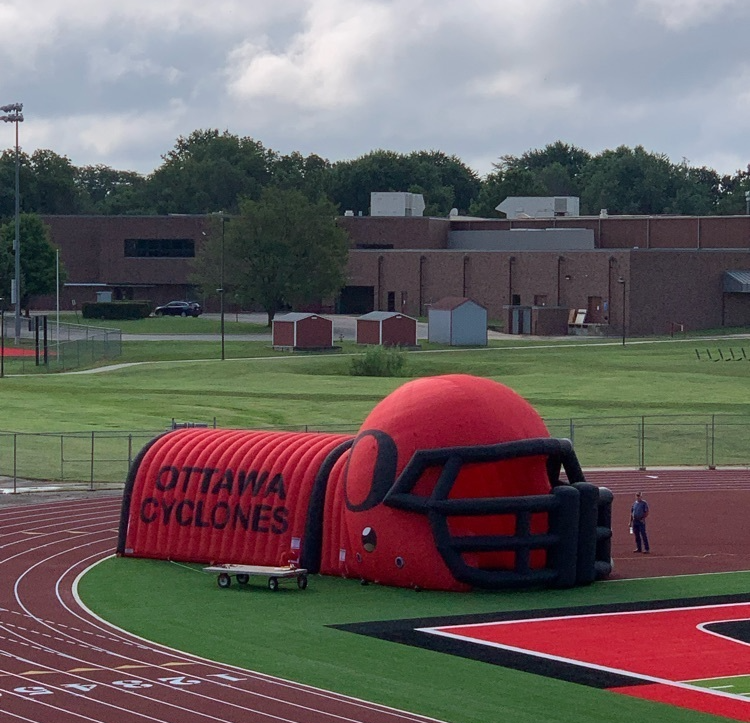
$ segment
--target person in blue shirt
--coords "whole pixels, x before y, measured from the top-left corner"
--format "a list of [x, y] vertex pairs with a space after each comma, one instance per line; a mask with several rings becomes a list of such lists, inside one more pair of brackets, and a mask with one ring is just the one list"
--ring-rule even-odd
[[635, 536], [636, 546], [635, 553], [650, 553], [649, 541], [646, 530], [646, 519], [649, 513], [649, 507], [646, 501], [642, 497], [642, 493], [637, 491], [635, 500], [631, 508], [630, 525]]

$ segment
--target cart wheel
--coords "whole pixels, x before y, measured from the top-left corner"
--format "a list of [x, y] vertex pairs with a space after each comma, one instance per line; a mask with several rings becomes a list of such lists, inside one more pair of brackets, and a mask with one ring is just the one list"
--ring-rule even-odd
[[306, 589], [306, 588], [308, 584], [308, 580], [307, 575], [303, 574], [302, 574], [297, 577], [297, 582], [298, 588], [303, 590]]
[[242, 585], [246, 585], [249, 581], [249, 576], [250, 575], [241, 573], [236, 575], [236, 577], [238, 584]]
[[218, 586], [221, 588], [226, 588], [230, 587], [231, 583], [231, 576], [226, 573], [219, 573], [217, 580]]
[[268, 581], [268, 587], [271, 591], [275, 591], [278, 590], [279, 584], [277, 578], [273, 577], [270, 577]]

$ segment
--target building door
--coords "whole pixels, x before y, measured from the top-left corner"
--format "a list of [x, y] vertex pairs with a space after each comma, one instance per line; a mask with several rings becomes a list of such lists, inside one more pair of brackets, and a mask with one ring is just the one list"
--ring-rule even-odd
[[587, 315], [586, 317], [587, 323], [600, 324], [604, 322], [604, 309], [602, 301], [602, 297], [596, 296], [590, 296], [588, 299]]
[[365, 314], [374, 310], [374, 286], [347, 286], [342, 289], [339, 299], [339, 313], [346, 314]]

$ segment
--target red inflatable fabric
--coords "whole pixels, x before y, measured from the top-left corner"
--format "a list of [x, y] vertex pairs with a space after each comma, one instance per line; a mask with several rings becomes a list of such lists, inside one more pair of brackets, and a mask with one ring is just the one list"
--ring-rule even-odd
[[331, 451], [349, 437], [339, 435], [203, 429], [186, 429], [165, 434], [147, 447], [132, 467], [125, 536], [121, 528], [121, 553], [128, 555], [195, 562], [248, 563], [260, 565], [279, 565], [299, 556], [300, 541], [303, 536], [311, 491], [317, 470]]
[[[606, 515], [599, 520], [599, 490], [586, 484], [569, 441], [551, 439], [544, 423], [532, 406], [508, 387], [488, 379], [464, 375], [447, 375], [413, 380], [394, 391], [371, 411], [356, 436], [292, 432], [189, 429], [167, 433], [146, 446], [132, 465], [125, 494], [118, 546], [119, 554], [204, 563], [229, 563], [278, 566], [294, 561], [309, 570], [398, 586], [445, 590], [547, 584], [589, 583], [609, 561], [608, 548], [597, 541], [606, 531]], [[559, 479], [563, 465], [568, 479]]]
[[[545, 425], [533, 407], [512, 390], [491, 380], [465, 375], [450, 375], [413, 380], [396, 390], [376, 406], [364, 422], [353, 446], [337, 467], [329, 487], [325, 530], [340, 530], [323, 551], [322, 571], [398, 586], [453, 590], [467, 589], [467, 585], [459, 583], [444, 562], [429, 514], [395, 508], [382, 504], [392, 486], [418, 451], [450, 447], [469, 448], [531, 438], [550, 437]], [[525, 458], [462, 465], [447, 497], [451, 499], [501, 498], [550, 493], [545, 457]], [[446, 522], [451, 537], [513, 534], [516, 523], [512, 515], [469, 515], [449, 517]], [[512, 552], [465, 552], [466, 564], [491, 569], [512, 569], [516, 561]], [[409, 492], [415, 498], [427, 498], [432, 494], [443, 466], [426, 468]], [[546, 531], [546, 515], [540, 514], [533, 518], [531, 532]], [[541, 567], [546, 559], [540, 550], [532, 558], [532, 566]]]

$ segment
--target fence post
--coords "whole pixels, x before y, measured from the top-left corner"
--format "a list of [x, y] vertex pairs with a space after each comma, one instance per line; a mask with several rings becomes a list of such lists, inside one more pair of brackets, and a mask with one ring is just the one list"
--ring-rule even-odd
[[710, 448], [710, 458], [709, 469], [714, 470], [716, 469], [715, 456], [715, 414], [712, 414], [711, 421]]
[[64, 434], [60, 434], [60, 481], [64, 482], [65, 479], [64, 474]]
[[13, 438], [13, 492], [16, 493], [17, 491], [17, 435], [18, 434], [14, 433]]
[[639, 470], [646, 470], [645, 455], [645, 416], [641, 416], [640, 433], [640, 451]]
[[574, 422], [573, 418], [569, 418], [569, 438], [573, 447], [575, 448], [574, 439], [575, 433], [575, 429]]
[[91, 451], [90, 474], [90, 491], [93, 491], [94, 487], [94, 477], [95, 455], [95, 431], [92, 430], [91, 435]]
[[132, 464], [132, 434], [128, 434], [128, 452], [127, 457], [128, 461], [127, 468], [128, 473]]

